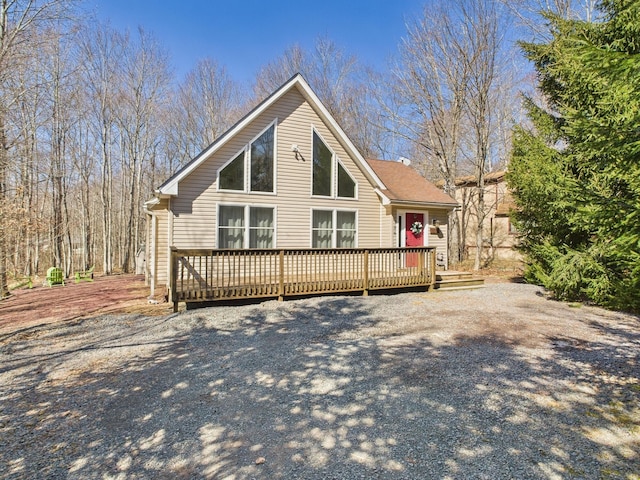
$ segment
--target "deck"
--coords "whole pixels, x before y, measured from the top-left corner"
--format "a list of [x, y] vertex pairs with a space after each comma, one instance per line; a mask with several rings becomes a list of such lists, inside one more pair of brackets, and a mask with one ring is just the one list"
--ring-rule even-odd
[[206, 302], [222, 300], [254, 298], [277, 298], [281, 300], [285, 297], [335, 293], [360, 292], [365, 295], [372, 290], [418, 287], [433, 288], [436, 282], [435, 261], [435, 249], [431, 247], [411, 247], [407, 248], [351, 249], [245, 249], [181, 250], [171, 248], [170, 298], [177, 312], [179, 302]]

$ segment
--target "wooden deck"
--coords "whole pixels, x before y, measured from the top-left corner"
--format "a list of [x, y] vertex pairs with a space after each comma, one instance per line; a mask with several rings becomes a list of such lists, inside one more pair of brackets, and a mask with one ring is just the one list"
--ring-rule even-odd
[[196, 302], [250, 298], [277, 298], [281, 300], [285, 297], [318, 294], [354, 292], [361, 292], [366, 296], [370, 290], [416, 287], [433, 288], [436, 280], [435, 267], [435, 249], [431, 247], [413, 247], [409, 248], [363, 249], [308, 249], [228, 250], [224, 249], [204, 250], [171, 250], [170, 300], [174, 305], [174, 311], [178, 311], [178, 302]]

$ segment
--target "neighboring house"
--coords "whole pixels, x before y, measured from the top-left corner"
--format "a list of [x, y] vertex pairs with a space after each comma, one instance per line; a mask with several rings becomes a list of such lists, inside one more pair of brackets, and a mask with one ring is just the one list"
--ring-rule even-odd
[[[157, 189], [154, 198], [144, 205], [149, 216], [147, 240], [147, 279], [152, 287], [167, 287], [171, 247], [182, 249], [310, 248], [436, 246], [442, 268], [446, 266], [447, 217], [458, 203], [403, 163], [364, 159], [303, 78], [297, 74], [271, 95]], [[416, 223], [424, 225], [424, 232], [414, 233]]]
[[[485, 185], [484, 191], [485, 213], [483, 232], [485, 240], [482, 257], [484, 261], [501, 260], [520, 260], [520, 255], [516, 250], [517, 236], [509, 217], [509, 213], [514, 204], [505, 179], [506, 171], [486, 173], [484, 181]], [[469, 258], [474, 258], [476, 253], [477, 207], [477, 184], [475, 176], [466, 176], [455, 179], [456, 189], [455, 197], [461, 207], [456, 210], [461, 226], [460, 233], [460, 242]], [[438, 186], [442, 187], [442, 182], [437, 182]]]

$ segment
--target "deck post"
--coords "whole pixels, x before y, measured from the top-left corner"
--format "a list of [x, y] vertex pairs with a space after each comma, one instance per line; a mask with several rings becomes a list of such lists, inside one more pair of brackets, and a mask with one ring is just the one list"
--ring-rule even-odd
[[369, 257], [368, 255], [369, 251], [368, 249], [364, 251], [363, 258], [363, 296], [368, 296], [369, 286]]
[[279, 255], [279, 284], [278, 297], [278, 301], [284, 301], [284, 250], [280, 250]]
[[436, 279], [436, 252], [435, 248], [429, 251], [429, 258], [430, 266], [429, 264], [430, 278], [430, 284], [427, 291], [431, 291], [435, 289]]
[[178, 255], [176, 247], [171, 247], [171, 261], [170, 284], [170, 301], [173, 302], [173, 309], [174, 313], [178, 313], [178, 306], [177, 283], [178, 259]]

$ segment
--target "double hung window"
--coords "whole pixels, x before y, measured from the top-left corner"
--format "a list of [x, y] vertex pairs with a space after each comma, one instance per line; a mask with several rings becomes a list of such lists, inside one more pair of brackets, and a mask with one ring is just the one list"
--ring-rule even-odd
[[273, 207], [268, 207], [244, 205], [220, 205], [218, 211], [218, 248], [230, 248], [234, 249], [249, 248], [274, 248], [275, 216]]
[[355, 248], [357, 241], [357, 223], [355, 211], [329, 210], [312, 210], [312, 248]]

